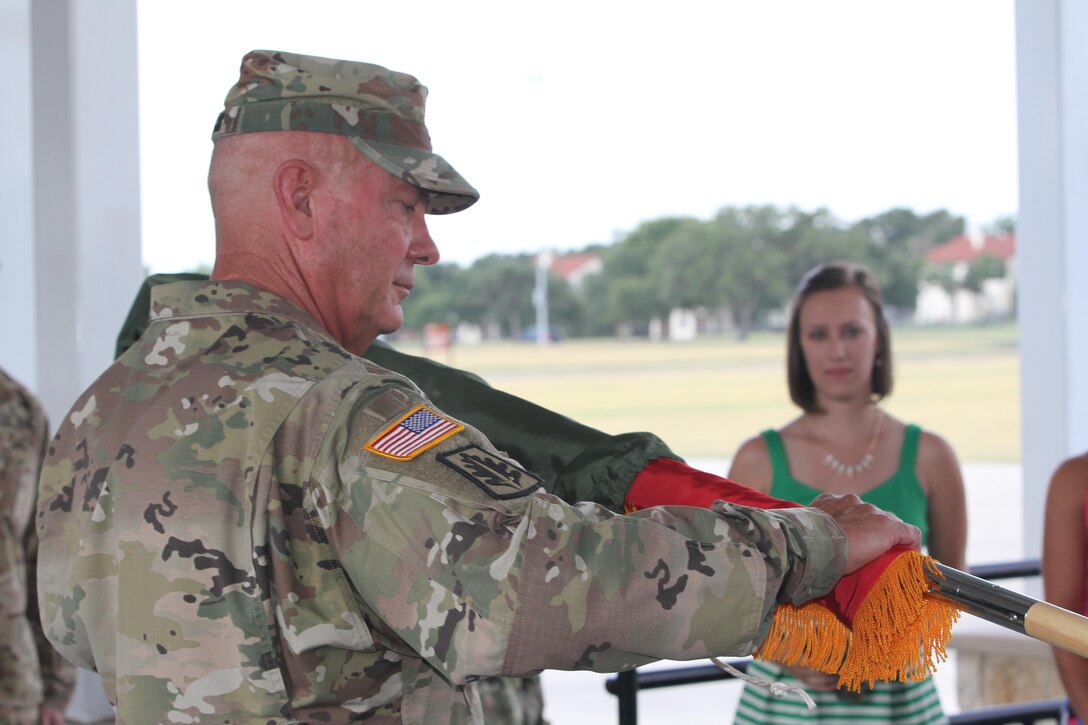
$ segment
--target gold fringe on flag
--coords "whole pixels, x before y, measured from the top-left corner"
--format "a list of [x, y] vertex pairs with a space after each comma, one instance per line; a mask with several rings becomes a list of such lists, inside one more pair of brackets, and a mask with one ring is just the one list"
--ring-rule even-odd
[[871, 686], [876, 680], [921, 681], [935, 671], [937, 663], [947, 659], [946, 646], [960, 611], [950, 602], [926, 595], [931, 585], [926, 571], [938, 572], [932, 559], [916, 551], [907, 551], [895, 558], [877, 578], [856, 610], [851, 628], [847, 626], [818, 600], [798, 607], [784, 604], [776, 609], [770, 632], [755, 655], [759, 659], [786, 665], [800, 665], [839, 676], [838, 687], [859, 693], [863, 682]]
[[768, 635], [754, 656], [759, 659], [786, 665], [800, 665], [831, 674], [837, 674], [844, 660], [850, 643], [851, 630], [822, 604], [814, 600], [798, 607], [790, 604], [781, 605], [776, 609]]

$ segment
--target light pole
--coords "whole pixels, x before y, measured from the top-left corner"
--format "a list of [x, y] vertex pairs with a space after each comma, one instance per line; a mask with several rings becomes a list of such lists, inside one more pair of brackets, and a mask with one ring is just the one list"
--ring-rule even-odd
[[550, 341], [549, 330], [548, 297], [548, 275], [552, 261], [552, 252], [544, 251], [537, 255], [535, 262], [535, 287], [533, 293], [533, 301], [536, 313], [536, 340], [538, 345], [548, 345]]

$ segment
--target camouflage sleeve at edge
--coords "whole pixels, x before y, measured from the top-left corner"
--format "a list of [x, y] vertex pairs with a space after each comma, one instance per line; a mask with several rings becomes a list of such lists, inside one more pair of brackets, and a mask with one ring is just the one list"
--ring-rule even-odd
[[[38, 541], [35, 527], [32, 522], [25, 531], [24, 546], [26, 554], [28, 596], [27, 597], [27, 618], [31, 625], [40, 668], [44, 703], [62, 711], [66, 708], [75, 686], [76, 668], [64, 659], [60, 654], [49, 642], [42, 627], [39, 610], [37, 584], [37, 565]], [[43, 460], [48, 443], [48, 425], [43, 416], [40, 426], [41, 451], [38, 459]]]

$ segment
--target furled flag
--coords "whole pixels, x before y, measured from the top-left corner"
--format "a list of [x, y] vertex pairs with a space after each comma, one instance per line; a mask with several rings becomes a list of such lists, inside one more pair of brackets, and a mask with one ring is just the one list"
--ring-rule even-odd
[[[754, 657], [787, 665], [801, 665], [839, 676], [839, 687], [856, 692], [877, 680], [917, 681], [929, 676], [946, 656], [945, 646], [959, 612], [951, 602], [929, 596], [931, 584], [926, 571], [935, 571], [934, 560], [906, 546], [896, 546], [858, 570], [843, 577], [828, 594], [797, 607], [785, 602], [776, 609], [771, 629]], [[638, 474], [628, 493], [624, 508], [629, 512], [663, 504], [708, 507], [717, 500], [766, 509], [798, 506], [667, 458], [653, 460]]]

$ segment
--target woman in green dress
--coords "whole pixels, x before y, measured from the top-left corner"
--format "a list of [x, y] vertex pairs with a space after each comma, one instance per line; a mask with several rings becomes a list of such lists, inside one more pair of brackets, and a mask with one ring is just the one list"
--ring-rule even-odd
[[[802, 413], [778, 430], [766, 430], [743, 443], [733, 457], [728, 478], [774, 496], [807, 505], [819, 493], [854, 494], [920, 528], [929, 554], [953, 568], [964, 569], [967, 526], [964, 486], [955, 452], [940, 436], [894, 418], [880, 404], [891, 391], [893, 378], [890, 333], [883, 311], [882, 296], [871, 272], [859, 264], [836, 262], [818, 266], [805, 275], [793, 299], [788, 330], [788, 378], [791, 397]], [[800, 667], [784, 668], [754, 661], [749, 674], [802, 686], [815, 700], [818, 708], [810, 711], [800, 700], [772, 697], [765, 689], [746, 685], [735, 720], [739, 724], [881, 722], [885, 723], [947, 723], [933, 681], [880, 683], [858, 695], [836, 690], [836, 677]]]

